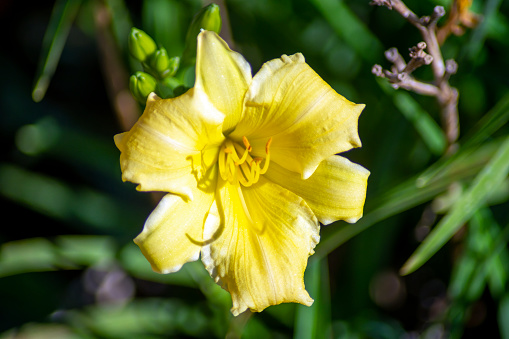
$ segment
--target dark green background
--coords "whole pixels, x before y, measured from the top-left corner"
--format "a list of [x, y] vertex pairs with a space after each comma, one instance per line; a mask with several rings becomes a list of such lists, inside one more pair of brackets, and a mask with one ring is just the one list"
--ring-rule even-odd
[[[233, 319], [228, 310], [231, 306], [229, 295], [213, 284], [200, 262], [186, 265], [180, 273], [166, 276], [154, 274], [132, 241], [155, 205], [152, 195], [135, 191], [135, 185], [122, 182], [113, 135], [123, 131], [114, 114], [100, 60], [94, 12], [101, 5], [112, 13], [112, 42], [121, 57], [118, 64], [128, 75], [139, 68], [127, 55], [127, 35], [132, 24], [148, 32], [173, 55], [182, 54], [185, 34], [193, 14], [203, 6], [199, 0], [82, 1], [44, 100], [36, 103], [30, 98], [43, 48], [43, 39], [54, 3], [5, 0], [0, 3], [1, 44], [0, 117], [2, 156], [0, 160], [0, 201], [2, 210], [0, 237], [0, 339], [18, 333], [30, 338], [152, 338], [223, 337], [243, 333], [244, 338], [327, 338], [435, 338], [434, 333], [463, 338], [509, 338], [509, 314], [507, 228], [509, 221], [509, 188], [507, 177], [482, 203], [468, 223], [419, 270], [401, 278], [397, 272], [418, 246], [415, 230], [421, 230], [423, 212], [437, 206], [436, 198], [454, 184], [459, 191], [449, 201], [461, 196], [508, 136], [509, 98], [509, 2], [498, 0], [474, 1], [472, 10], [485, 16], [483, 23], [459, 37], [451, 36], [442, 48], [446, 58], [455, 58], [460, 68], [450, 81], [459, 91], [460, 149], [483, 131], [487, 133], [475, 150], [456, 162], [453, 170], [429, 196], [415, 189], [412, 178], [439, 160], [442, 156], [428, 147], [431, 137], [408, 116], [419, 106], [425, 118], [440, 122], [438, 107], [434, 99], [409, 93], [415, 105], [395, 96], [395, 92], [370, 73], [374, 63], [390, 68], [382, 53], [393, 46], [407, 59], [407, 50], [422, 40], [416, 29], [388, 8], [369, 6], [369, 1], [295, 0], [225, 1], [235, 50], [240, 51], [251, 64], [255, 73], [266, 60], [301, 51], [312, 68], [340, 93], [355, 102], [367, 104], [358, 124], [363, 147], [350, 152], [345, 156], [371, 170], [367, 194], [365, 231], [349, 240], [332, 237], [347, 224], [341, 222], [322, 228], [322, 243], [316, 248], [322, 257], [332, 250], [326, 259], [311, 261], [306, 274], [306, 285], [316, 303], [310, 308], [290, 304], [271, 307], [262, 313]], [[419, 15], [430, 14], [435, 5], [450, 6], [450, 1], [407, 0], [407, 5]], [[497, 118], [491, 131], [475, 127], [487, 113]], [[430, 67], [423, 67], [414, 73], [419, 79], [432, 80]], [[368, 214], [382, 206], [381, 214]], [[433, 225], [447, 212], [439, 212]], [[383, 196], [395, 188], [394, 195]]]

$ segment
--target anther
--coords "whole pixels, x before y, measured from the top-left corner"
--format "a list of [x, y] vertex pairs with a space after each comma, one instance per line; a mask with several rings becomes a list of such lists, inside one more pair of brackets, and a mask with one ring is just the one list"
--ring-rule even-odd
[[247, 151], [250, 152], [252, 151], [252, 148], [248, 140], [244, 135], [243, 137], [243, 142]]
[[[233, 185], [238, 185], [239, 183], [246, 187], [248, 187], [258, 182], [260, 175], [265, 173], [268, 169], [270, 161], [270, 146], [272, 141], [272, 137], [267, 141], [265, 149], [266, 153], [265, 159], [260, 157], [252, 158], [249, 153], [252, 151], [252, 147], [245, 136], [242, 138], [244, 146], [242, 148], [241, 144], [232, 142], [231, 140], [227, 140], [221, 149], [218, 160], [219, 164], [219, 171], [222, 179], [228, 181]], [[263, 167], [261, 165], [264, 160]], [[241, 157], [238, 156], [242, 153]]]
[[272, 137], [270, 137], [266, 145], [266, 152], [267, 156], [269, 154], [270, 146], [272, 142]]
[[[242, 158], [240, 158], [236, 159], [235, 164], [235, 165], [239, 166], [241, 164], [245, 162], [248, 156], [248, 154], [251, 150], [251, 147], [248, 142], [249, 147], [246, 147], [242, 156]], [[233, 146], [235, 147], [236, 146], [238, 147], [237, 151], [240, 152], [242, 152], [242, 148], [238, 145]], [[246, 141], [247, 143], [247, 138]]]
[[260, 174], [265, 174], [267, 171], [269, 166], [270, 160], [270, 147], [272, 140], [272, 136], [268, 141], [266, 145], [266, 156], [263, 168], [260, 169]]

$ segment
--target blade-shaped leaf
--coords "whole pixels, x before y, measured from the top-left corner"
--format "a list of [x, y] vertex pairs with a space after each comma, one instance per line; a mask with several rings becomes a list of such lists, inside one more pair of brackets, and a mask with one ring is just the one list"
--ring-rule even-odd
[[436, 177], [426, 186], [417, 186], [415, 177], [411, 178], [373, 200], [369, 200], [369, 185], [368, 188], [368, 197], [365, 209], [366, 213], [361, 220], [354, 224], [347, 224], [342, 227], [329, 226], [322, 229], [322, 240], [316, 250], [315, 256], [321, 257], [326, 255], [342, 244], [363, 231], [377, 223], [385, 219], [431, 200], [449, 187], [451, 182], [455, 180], [460, 180], [471, 177], [476, 174], [493, 155], [497, 148], [493, 146], [499, 145], [500, 141], [494, 141], [484, 145], [472, 153], [472, 157], [461, 157], [449, 163], [443, 168], [442, 175]]
[[72, 24], [78, 12], [82, 0], [57, 0], [53, 9], [49, 24], [44, 37], [41, 55], [34, 87], [32, 93], [32, 97], [35, 102], [41, 101], [45, 95], [51, 79], [55, 71]]
[[305, 278], [306, 289], [310, 292], [311, 297], [315, 299], [314, 303], [310, 308], [302, 305], [298, 305], [295, 320], [295, 330], [294, 339], [309, 338], [322, 338], [330, 337], [331, 323], [331, 315], [330, 292], [327, 258], [320, 259], [310, 259]]
[[485, 202], [490, 195], [503, 180], [507, 177], [509, 170], [509, 137], [507, 137], [494, 156], [477, 176], [469, 188], [457, 201], [453, 206], [448, 214], [444, 217], [403, 266], [401, 270], [401, 274], [408, 274], [414, 271], [420, 267], [444, 245], [456, 232]]
[[371, 63], [375, 62], [378, 55], [382, 54], [383, 49], [383, 45], [378, 39], [343, 1], [335, 0], [312, 0], [312, 2], [321, 13], [338, 35], [350, 46], [357, 52], [359, 56]]
[[434, 178], [440, 175], [440, 173], [454, 161], [461, 157], [467, 156], [499, 129], [506, 124], [509, 119], [509, 94], [507, 94], [479, 121], [475, 127], [459, 141], [462, 146], [460, 150], [452, 156], [447, 158], [443, 158], [431, 166], [422, 174], [417, 179], [417, 185], [422, 186], [427, 185]]

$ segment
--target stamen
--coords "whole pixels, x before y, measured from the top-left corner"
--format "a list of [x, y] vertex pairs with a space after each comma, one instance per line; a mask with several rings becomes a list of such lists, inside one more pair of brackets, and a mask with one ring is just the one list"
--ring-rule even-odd
[[[268, 169], [270, 161], [270, 146], [273, 138], [269, 139], [265, 147], [266, 155], [265, 159], [261, 158], [252, 158], [249, 153], [252, 151], [252, 147], [246, 137], [244, 135], [243, 140], [244, 148], [239, 144], [229, 140], [226, 141], [221, 150], [218, 158], [220, 175], [222, 179], [236, 185], [240, 182], [243, 186], [248, 187], [258, 182], [260, 175], [265, 173]], [[260, 166], [263, 160], [264, 162], [263, 167]], [[242, 158], [238, 155], [242, 153]]]
[[233, 182], [231, 183], [236, 183], [236, 178], [237, 178], [235, 174], [236, 174], [237, 168], [234, 161], [233, 161], [232, 157], [228, 157], [227, 160], [227, 165], [229, 168], [228, 177], [228, 181]]
[[265, 174], [267, 171], [269, 166], [270, 160], [270, 147], [272, 140], [272, 136], [268, 141], [266, 145], [266, 156], [263, 168], [261, 168], [260, 173], [261, 174]]
[[252, 174], [253, 168], [246, 163], [244, 163], [240, 165], [241, 172], [240, 170], [238, 173], [239, 181], [246, 187], [248, 187], [257, 182], [253, 180], [254, 175]]
[[[245, 151], [244, 149], [244, 153], [242, 157], [243, 158], [237, 159], [235, 163], [237, 166], [245, 162], [249, 152], [250, 152], [252, 148], [251, 147], [247, 141], [247, 139], [246, 138], [244, 144], [248, 143], [247, 144]], [[238, 148], [240, 148], [240, 146], [236, 145], [237, 147]], [[239, 150], [237, 148], [237, 151]], [[241, 151], [242, 153], [242, 150]]]
[[243, 137], [243, 142], [247, 151], [250, 152], [252, 151], [252, 148], [248, 140], [244, 135]]
[[270, 146], [272, 142], [272, 137], [270, 137], [266, 145], [266, 154], [268, 155], [270, 151]]
[[261, 158], [257, 158], [252, 161], [256, 164], [252, 165], [252, 167], [254, 172], [254, 176], [253, 180], [255, 183], [258, 182], [260, 174], [260, 164], [263, 159]]
[[233, 159], [236, 163], [237, 162], [240, 160], [236, 152], [234, 144], [232, 142], [228, 140], [227, 142], [226, 140], [225, 147], [226, 147], [225, 152], [229, 154]]
[[226, 158], [226, 145], [219, 153], [218, 163], [219, 165], [219, 170], [221, 177], [223, 180], [227, 180], [226, 171], [225, 172]]

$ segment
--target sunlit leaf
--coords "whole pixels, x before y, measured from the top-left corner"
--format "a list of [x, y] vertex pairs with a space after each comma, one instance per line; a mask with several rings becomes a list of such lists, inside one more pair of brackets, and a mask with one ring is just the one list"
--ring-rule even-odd
[[115, 250], [114, 243], [110, 237], [104, 236], [60, 236], [53, 242], [44, 238], [32, 238], [9, 242], [4, 244], [0, 248], [0, 277], [31, 272], [51, 271], [59, 269], [76, 269], [85, 266], [91, 266], [100, 263], [109, 262], [113, 259]]
[[199, 286], [193, 278], [194, 273], [189, 273], [199, 270], [204, 270], [203, 265], [199, 262], [192, 262], [187, 264], [178, 272], [171, 274], [163, 274], [155, 273], [151, 268], [149, 263], [148, 263], [139, 249], [134, 243], [130, 243], [121, 250], [119, 258], [123, 268], [133, 276], [141, 279], [174, 285], [178, 285], [197, 288]]
[[331, 252], [336, 248], [353, 237], [379, 222], [385, 219], [431, 200], [448, 189], [452, 181], [468, 178], [476, 174], [492, 156], [496, 150], [497, 142], [493, 142], [485, 145], [474, 152], [470, 153], [468, 157], [462, 157], [450, 162], [443, 168], [440, 176], [435, 178], [425, 186], [417, 186], [415, 177], [407, 180], [394, 188], [388, 189], [386, 193], [380, 195], [375, 198], [371, 199], [368, 185], [368, 191], [367, 202], [364, 217], [354, 224], [336, 223], [341, 225], [329, 226], [322, 229], [322, 238], [321, 242], [317, 248], [315, 256], [324, 256]]
[[424, 186], [435, 177], [440, 175], [449, 164], [461, 157], [468, 157], [472, 156], [472, 152], [504, 125], [506, 124], [509, 119], [509, 94], [507, 94], [486, 114], [482, 118], [471, 131], [466, 134], [459, 142], [462, 146], [452, 157], [445, 157], [431, 166], [417, 178], [417, 184], [420, 186]]
[[206, 309], [186, 303], [177, 299], [147, 298], [130, 302], [126, 305], [116, 304], [95, 305], [84, 310], [68, 311], [64, 312], [67, 319], [77, 328], [88, 333], [87, 337], [112, 338], [147, 338], [192, 336], [193, 337], [206, 335], [210, 329], [210, 324], [205, 313]]
[[484, 204], [485, 200], [498, 185], [500, 185], [507, 176], [509, 171], [509, 138], [506, 138], [495, 155], [477, 176], [467, 191], [459, 198], [450, 211], [439, 223], [435, 228], [401, 268], [401, 274], [408, 274], [414, 271], [420, 267], [448, 241], [465, 222], [469, 220], [473, 213]]
[[81, 266], [85, 266], [86, 267], [95, 265], [99, 263], [108, 263], [114, 260], [117, 248], [115, 242], [112, 237], [106, 236], [78, 235], [68, 235], [64, 236], [60, 236], [55, 239], [55, 251], [62, 260], [76, 267]]

